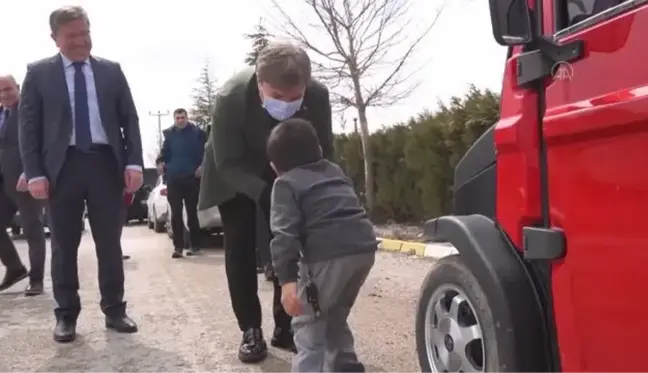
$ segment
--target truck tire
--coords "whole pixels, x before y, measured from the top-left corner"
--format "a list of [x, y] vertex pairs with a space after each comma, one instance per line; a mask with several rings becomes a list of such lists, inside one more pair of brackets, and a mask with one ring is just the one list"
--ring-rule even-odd
[[156, 213], [154, 209], [153, 214], [153, 228], [154, 232], [159, 233], [163, 233], [167, 231], [167, 228], [165, 224], [163, 224], [159, 221]]
[[438, 260], [425, 278], [420, 294], [416, 317], [416, 334], [417, 350], [421, 372], [466, 372], [471, 371], [492, 372], [509, 370], [505, 367], [500, 367], [498, 346], [491, 311], [488, 305], [488, 296], [484, 292], [475, 277], [463, 262], [460, 255], [451, 255]]

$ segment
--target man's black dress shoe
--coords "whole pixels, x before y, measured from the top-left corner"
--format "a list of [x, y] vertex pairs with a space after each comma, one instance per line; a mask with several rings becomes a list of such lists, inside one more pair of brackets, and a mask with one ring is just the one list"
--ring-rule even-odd
[[73, 342], [76, 337], [76, 322], [72, 322], [64, 320], [57, 321], [53, 334], [53, 337], [56, 342], [63, 343]]
[[251, 328], [244, 332], [242, 341], [239, 348], [238, 356], [240, 361], [244, 363], [256, 363], [264, 360], [267, 356], [267, 346], [260, 328]]
[[20, 281], [27, 277], [29, 273], [25, 267], [21, 266], [20, 268], [14, 269], [8, 269], [3, 279], [0, 283], [0, 292], [8, 289]]
[[183, 249], [178, 249], [176, 248], [173, 253], [171, 257], [175, 259], [184, 257], [183, 256]]
[[200, 249], [196, 247], [193, 247], [189, 249], [186, 254], [188, 256], [195, 256], [200, 255]]
[[287, 328], [281, 328], [277, 327], [274, 331], [273, 336], [271, 340], [271, 345], [274, 347], [290, 351], [294, 353], [298, 352], [294, 343], [294, 336], [292, 330]]
[[105, 323], [106, 328], [111, 329], [119, 333], [136, 333], [138, 330], [137, 324], [131, 319], [127, 316], [123, 315], [125, 316], [119, 317], [106, 317]]
[[44, 287], [42, 282], [30, 282], [25, 291], [25, 296], [34, 296], [42, 294], [44, 291]]

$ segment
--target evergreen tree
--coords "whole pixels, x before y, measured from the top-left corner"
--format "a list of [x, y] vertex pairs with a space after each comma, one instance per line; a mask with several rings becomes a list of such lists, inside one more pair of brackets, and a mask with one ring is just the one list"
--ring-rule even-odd
[[[374, 176], [375, 204], [371, 212], [371, 219], [377, 223], [388, 221], [418, 223], [427, 219], [453, 213], [452, 208], [454, 169], [461, 158], [476, 139], [497, 121], [499, 116], [499, 95], [487, 90], [481, 90], [471, 86], [467, 93], [460, 97], [454, 97], [446, 104], [441, 103], [435, 111], [426, 111], [412, 118], [406, 123], [387, 127], [370, 135], [370, 143], [374, 157], [371, 163]], [[347, 174], [353, 181], [362, 200], [366, 203], [363, 147], [359, 133], [335, 135], [336, 158]]]
[[261, 50], [266, 47], [269, 42], [269, 40], [272, 36], [263, 25], [261, 19], [258, 24], [257, 24], [253, 33], [243, 35], [245, 38], [252, 41], [252, 46], [253, 50], [246, 55], [245, 62], [250, 66], [255, 66], [258, 55]]
[[193, 90], [192, 96], [193, 102], [193, 106], [190, 111], [191, 119], [194, 123], [204, 130], [207, 130], [207, 127], [211, 125], [217, 90], [216, 81], [211, 76], [209, 62], [206, 62], [197, 81], [198, 85]]

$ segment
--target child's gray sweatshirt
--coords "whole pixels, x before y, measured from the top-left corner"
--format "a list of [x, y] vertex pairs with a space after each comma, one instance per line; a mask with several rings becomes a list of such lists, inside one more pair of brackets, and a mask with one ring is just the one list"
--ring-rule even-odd
[[358, 199], [350, 179], [346, 177], [339, 166], [323, 158], [322, 160], [296, 168], [278, 177], [273, 184], [271, 207], [271, 227], [274, 237], [271, 242], [271, 251], [274, 270], [280, 284], [296, 281], [298, 277], [297, 264], [302, 251], [306, 263], [318, 262], [361, 253], [376, 251], [378, 243], [373, 227]]

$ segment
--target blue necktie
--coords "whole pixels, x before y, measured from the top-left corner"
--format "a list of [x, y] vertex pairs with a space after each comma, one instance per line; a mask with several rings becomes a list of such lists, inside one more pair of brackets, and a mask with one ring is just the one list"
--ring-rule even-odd
[[0, 131], [4, 126], [5, 124], [8, 120], [9, 115], [9, 111], [4, 109], [5, 108], [0, 108]]
[[90, 128], [90, 121], [86, 80], [85, 76], [82, 69], [84, 62], [74, 62], [73, 64], [75, 69], [74, 82], [75, 115], [75, 147], [81, 150], [89, 150], [92, 144], [92, 140]]

